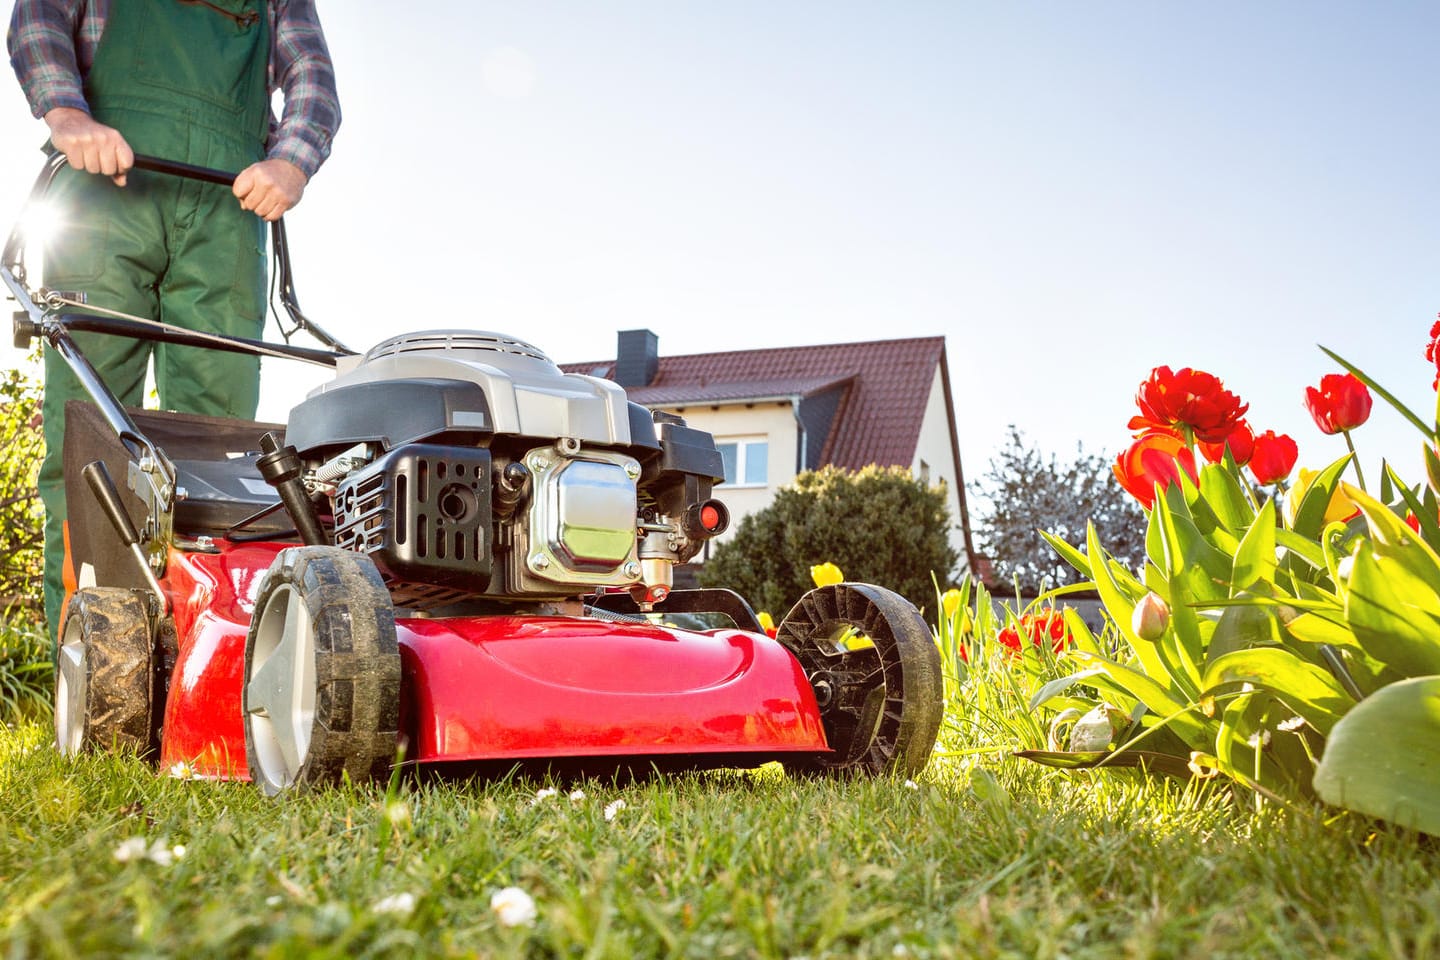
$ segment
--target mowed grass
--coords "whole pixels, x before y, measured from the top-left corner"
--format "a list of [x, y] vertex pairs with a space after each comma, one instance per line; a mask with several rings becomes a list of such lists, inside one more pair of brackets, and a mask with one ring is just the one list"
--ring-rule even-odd
[[[248, 785], [173, 779], [125, 756], [61, 759], [50, 746], [46, 726], [0, 727], [0, 953], [7, 957], [121, 956], [844, 957], [1419, 957], [1440, 954], [1440, 855], [1431, 840], [1346, 818], [1327, 824], [1302, 812], [1251, 812], [1212, 787], [1143, 780], [1134, 775], [1072, 776], [992, 755], [975, 766], [939, 757], [913, 787], [900, 780], [827, 781], [789, 778], [775, 768], [666, 777], [639, 784], [490, 781], [370, 784], [273, 802]], [[504, 927], [490, 906], [492, 894], [512, 885], [534, 897], [539, 917], [532, 926]], [[136, 836], [158, 849], [185, 848], [168, 866], [147, 858], [121, 862], [115, 851]], [[607, 823], [605, 808], [619, 799], [625, 803]], [[539, 787], [559, 792], [537, 801]]]

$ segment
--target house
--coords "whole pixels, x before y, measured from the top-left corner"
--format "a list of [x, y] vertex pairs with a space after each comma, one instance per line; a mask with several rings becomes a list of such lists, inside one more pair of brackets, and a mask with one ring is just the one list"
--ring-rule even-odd
[[624, 386], [629, 399], [650, 409], [679, 414], [691, 425], [714, 435], [725, 462], [726, 482], [715, 491], [732, 512], [732, 532], [741, 517], [763, 508], [799, 472], [830, 465], [854, 471], [870, 464], [908, 467], [916, 478], [931, 484], [944, 480], [950, 499], [951, 541], [959, 557], [957, 575], [976, 569], [943, 336], [661, 357], [656, 334], [646, 329], [620, 331], [616, 360], [561, 364], [566, 372], [606, 377]]

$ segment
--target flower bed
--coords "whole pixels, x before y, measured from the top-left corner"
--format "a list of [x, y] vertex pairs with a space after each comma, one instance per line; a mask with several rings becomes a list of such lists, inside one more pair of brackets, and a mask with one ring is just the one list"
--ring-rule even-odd
[[[1084, 545], [1046, 538], [1097, 590], [1108, 614], [1105, 628], [1095, 634], [1071, 613], [1051, 671], [1029, 667], [1033, 691], [1026, 705], [1046, 747], [1021, 749], [1022, 757], [1067, 768], [1130, 766], [1191, 778], [1225, 778], [1260, 802], [1320, 801], [1432, 833], [1440, 833], [1440, 525], [1440, 458], [1435, 451], [1440, 427], [1408, 410], [1362, 372], [1330, 352], [1346, 372], [1327, 375], [1303, 399], [1323, 434], [1344, 434], [1350, 453], [1316, 470], [1300, 468], [1294, 438], [1251, 426], [1248, 406], [1215, 375], [1188, 368], [1156, 367], [1137, 391], [1134, 442], [1116, 459], [1115, 476], [1147, 511], [1147, 560], [1142, 571], [1129, 570], [1108, 555], [1092, 529]], [[1410, 486], [1387, 465], [1373, 489], [1366, 484], [1350, 434], [1369, 418], [1377, 394], [1425, 433], [1426, 484]], [[1037, 613], [995, 631], [999, 645], [1019, 649], [1019, 635], [1036, 636]], [[1426, 356], [1440, 362], [1438, 322]], [[963, 660], [973, 654], [973, 644], [951, 642]], [[964, 634], [963, 623], [950, 616], [951, 636]]]

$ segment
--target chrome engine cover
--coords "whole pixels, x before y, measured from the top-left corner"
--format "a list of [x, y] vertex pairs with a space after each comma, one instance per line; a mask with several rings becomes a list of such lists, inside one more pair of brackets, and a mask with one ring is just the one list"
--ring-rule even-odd
[[528, 450], [521, 460], [531, 475], [531, 491], [523, 519], [514, 525], [514, 545], [506, 569], [508, 593], [550, 595], [603, 585], [627, 585], [641, 578], [636, 520], [641, 466], [635, 458], [615, 451], [581, 449], [577, 442], [561, 440], [554, 445]]

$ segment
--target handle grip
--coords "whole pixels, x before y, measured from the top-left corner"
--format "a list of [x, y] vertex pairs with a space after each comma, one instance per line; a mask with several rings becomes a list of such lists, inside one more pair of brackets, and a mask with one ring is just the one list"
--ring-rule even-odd
[[132, 168], [227, 186], [232, 186], [238, 174], [201, 166], [144, 155], [136, 154]]
[[130, 547], [139, 543], [139, 534], [121, 500], [119, 492], [104, 463], [97, 460], [89, 463], [82, 470], [82, 474], [108, 518], [126, 546]]

